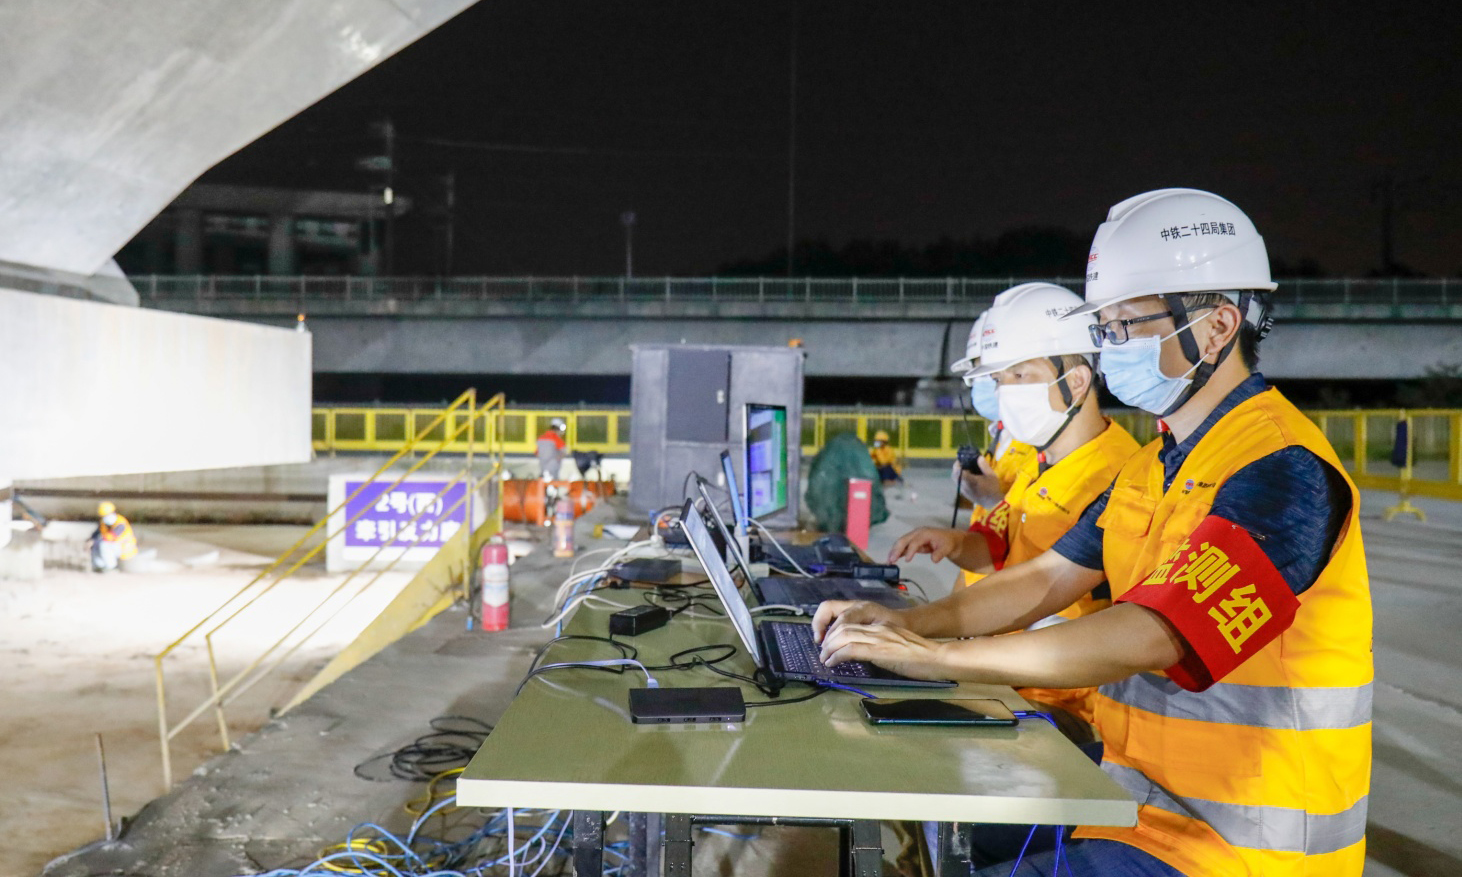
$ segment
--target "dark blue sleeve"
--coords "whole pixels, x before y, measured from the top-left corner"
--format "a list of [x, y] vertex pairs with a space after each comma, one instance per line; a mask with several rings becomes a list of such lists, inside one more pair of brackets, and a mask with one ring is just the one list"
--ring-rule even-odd
[[1341, 475], [1307, 448], [1291, 446], [1242, 467], [1217, 490], [1211, 513], [1238, 524], [1250, 533], [1296, 594], [1303, 593], [1315, 580], [1328, 561], [1340, 531], [1350, 511], [1351, 494]]
[[1088, 569], [1103, 570], [1103, 545], [1104, 531], [1097, 525], [1097, 521], [1105, 509], [1111, 493], [1111, 485], [1086, 508], [1074, 526], [1069, 530], [1053, 545], [1052, 549], [1071, 562]]

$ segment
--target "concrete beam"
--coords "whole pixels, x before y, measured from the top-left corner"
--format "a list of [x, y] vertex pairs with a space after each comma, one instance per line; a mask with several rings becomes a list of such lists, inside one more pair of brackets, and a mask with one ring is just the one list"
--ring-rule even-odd
[[265, 5], [222, 0], [101, 2], [97, 0], [25, 0], [0, 6], [0, 196], [0, 259], [91, 276], [203, 171], [469, 6], [475, 0], [276, 0]]
[[[780, 345], [795, 337], [803, 338], [808, 376], [891, 377], [917, 378], [947, 375], [948, 363], [961, 355], [969, 324], [963, 321], [914, 319], [869, 321], [823, 319], [751, 320], [705, 319], [578, 320], [572, 319], [497, 319], [329, 318], [314, 316], [308, 321], [315, 338], [315, 370], [320, 373], [577, 374], [628, 375], [631, 369], [630, 344], [671, 344]], [[1421, 377], [1429, 366], [1462, 363], [1462, 334], [1455, 323], [1383, 323], [1281, 323], [1263, 346], [1262, 370], [1271, 377], [1297, 379], [1407, 379]]]

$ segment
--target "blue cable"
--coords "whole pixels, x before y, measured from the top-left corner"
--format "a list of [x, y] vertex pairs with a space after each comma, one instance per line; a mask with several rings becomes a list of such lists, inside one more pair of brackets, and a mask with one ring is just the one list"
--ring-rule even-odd
[[1014, 877], [1018, 869], [1038, 826], [1032, 825], [1031, 829], [1012, 867], [1009, 877]]
[[705, 826], [701, 826], [700, 830], [704, 832], [721, 836], [737, 840], [747, 841], [760, 839], [758, 835], [752, 835], [738, 834], [718, 828]]
[[825, 680], [816, 680], [815, 684], [822, 687], [852, 692], [857, 694], [867, 699], [873, 699], [875, 695], [855, 687]]
[[1034, 711], [1013, 711], [1012, 715], [1019, 719], [1038, 718], [1046, 721], [1059, 730], [1059, 726], [1056, 722], [1054, 718], [1050, 713]]

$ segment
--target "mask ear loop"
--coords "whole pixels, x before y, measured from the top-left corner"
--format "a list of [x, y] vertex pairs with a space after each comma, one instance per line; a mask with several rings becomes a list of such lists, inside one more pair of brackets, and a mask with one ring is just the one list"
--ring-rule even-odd
[[[1056, 381], [1063, 401], [1068, 407], [1063, 422], [1045, 443], [1037, 447], [1038, 477], [1046, 471], [1052, 465], [1047, 462], [1045, 452], [1064, 432], [1073, 421], [1077, 410], [1073, 395], [1065, 380], [1066, 372], [1063, 364], [1059, 357], [1047, 357], [1055, 368], [1057, 375]], [[1091, 371], [1095, 372], [1094, 366]]]

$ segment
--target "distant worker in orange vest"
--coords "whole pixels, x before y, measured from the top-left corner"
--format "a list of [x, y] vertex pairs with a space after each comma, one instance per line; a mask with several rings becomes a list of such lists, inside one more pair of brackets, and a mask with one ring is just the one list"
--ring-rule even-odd
[[[1133, 827], [1080, 826], [1063, 851], [1026, 856], [1021, 873], [1052, 874], [1059, 854], [1075, 875], [1231, 875], [1360, 877], [1364, 867], [1371, 756], [1372, 610], [1356, 486], [1321, 430], [1255, 371], [1261, 341], [1270, 327], [1268, 295], [1275, 289], [1263, 240], [1242, 210], [1219, 196], [1193, 189], [1164, 189], [1138, 195], [1114, 206], [1094, 237], [1088, 262], [1084, 304], [1071, 318], [1096, 312], [1101, 371], [1117, 399], [1158, 416], [1160, 435], [1130, 458], [1111, 485], [1050, 550], [937, 602], [900, 611], [865, 602], [826, 602], [812, 622], [826, 665], [862, 659], [913, 677], [1057, 688], [1098, 685], [1093, 714], [1105, 746], [1101, 768], [1139, 803]], [[1009, 636], [1092, 591], [1106, 581], [1113, 606], [1065, 623]], [[957, 540], [919, 531], [895, 546], [889, 562], [920, 553], [948, 556]], [[976, 877], [1014, 873], [1009, 861], [985, 864]]]
[[548, 429], [537, 438], [536, 451], [540, 467], [540, 478], [546, 481], [559, 480], [561, 467], [565, 457], [567, 446], [565, 438], [566, 430], [566, 422], [560, 418], [553, 418]]
[[90, 540], [91, 562], [93, 571], [104, 572], [118, 569], [120, 560], [129, 560], [137, 555], [138, 551], [136, 536], [128, 520], [119, 514], [113, 502], [105, 501], [99, 504], [97, 513], [99, 517], [98, 525]]

